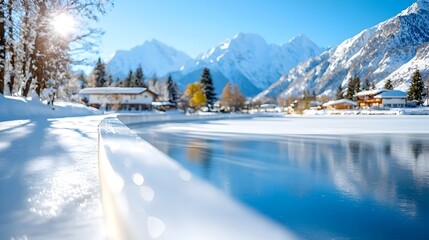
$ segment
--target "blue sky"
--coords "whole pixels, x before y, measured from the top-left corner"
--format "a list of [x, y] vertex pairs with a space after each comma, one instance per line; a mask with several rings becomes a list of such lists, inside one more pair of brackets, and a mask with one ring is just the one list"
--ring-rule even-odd
[[105, 32], [101, 45], [101, 58], [107, 57], [115, 51], [121, 49], [128, 49], [141, 44], [146, 40], [157, 39], [194, 57], [240, 32], [260, 34], [269, 43], [283, 44], [296, 35], [304, 34], [321, 47], [335, 46], [366, 28], [370, 27], [395, 15], [413, 3], [415, 0], [117, 0], [113, 9], [99, 21], [99, 25]]

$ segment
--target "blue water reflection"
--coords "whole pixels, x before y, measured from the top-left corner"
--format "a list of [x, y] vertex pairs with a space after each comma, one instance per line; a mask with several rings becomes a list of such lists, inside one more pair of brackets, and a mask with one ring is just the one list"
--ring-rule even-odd
[[429, 235], [429, 137], [422, 135], [364, 135], [342, 136], [292, 136], [284, 137], [230, 136], [225, 138], [144, 131], [140, 130], [140, 136], [179, 162], [194, 174], [206, 179], [222, 190], [235, 198], [287, 227], [305, 239], [426, 239]]

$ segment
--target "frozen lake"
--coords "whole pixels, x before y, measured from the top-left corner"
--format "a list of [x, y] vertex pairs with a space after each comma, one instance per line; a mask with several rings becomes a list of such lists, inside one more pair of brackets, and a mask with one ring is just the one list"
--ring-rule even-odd
[[[210, 182], [215, 186], [239, 201], [278, 222], [305, 239], [422, 239], [429, 235], [429, 151], [429, 135], [425, 129], [414, 124], [427, 124], [429, 118], [411, 117], [402, 118], [382, 117], [373, 118], [301, 119], [273, 118], [249, 120], [235, 120], [133, 126], [140, 136], [177, 161], [194, 174]], [[331, 134], [311, 134], [310, 127], [321, 128], [323, 124], [325, 131], [331, 130]], [[334, 126], [347, 126], [354, 131], [343, 131], [336, 135]], [[397, 124], [403, 126], [401, 131], [388, 129]], [[368, 127], [380, 122], [384, 123], [373, 131]], [[285, 130], [298, 124], [302, 127], [301, 132], [296, 129]], [[266, 126], [267, 135], [261, 134], [260, 129]], [[404, 123], [412, 123], [407, 129], [403, 127]], [[361, 131], [354, 129], [359, 125], [363, 126]]]

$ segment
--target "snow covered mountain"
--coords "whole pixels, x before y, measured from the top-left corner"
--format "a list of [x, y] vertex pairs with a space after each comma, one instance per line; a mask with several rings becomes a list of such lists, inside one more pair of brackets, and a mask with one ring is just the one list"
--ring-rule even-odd
[[269, 44], [260, 36], [256, 34], [239, 33], [231, 39], [227, 40], [223, 43], [198, 56], [196, 60], [187, 64], [182, 68], [175, 75], [178, 82], [184, 85], [199, 79], [194, 75], [201, 72], [204, 67], [208, 67], [219, 79], [214, 78], [215, 86], [216, 91], [220, 93], [228, 80], [234, 84], [238, 84], [245, 95], [250, 96], [255, 95], [267, 87], [288, 71], [299, 63], [322, 52], [320, 48], [305, 36], [301, 35], [280, 46], [273, 44]]
[[147, 76], [151, 76], [156, 73], [158, 76], [162, 76], [174, 71], [176, 71], [187, 62], [192, 61], [192, 58], [185, 53], [177, 50], [157, 40], [150, 40], [152, 41], [147, 41], [141, 45], [129, 50], [120, 50], [114, 53], [114, 55], [107, 62], [107, 69], [114, 77], [124, 77], [130, 70], [135, 70], [140, 65], [142, 66], [144, 74]]
[[265, 97], [290, 96], [302, 94], [305, 89], [321, 94], [333, 95], [340, 84], [345, 88], [351, 76], [358, 75], [362, 81], [368, 79], [375, 82], [381, 87], [387, 79], [392, 80], [394, 88], [407, 89], [413, 72], [418, 68], [424, 77], [429, 77], [429, 0], [419, 0], [396, 16], [371, 28], [365, 30], [340, 44], [340, 45], [302, 63], [283, 76], [266, 90], [259, 94], [254, 100], [260, 100]]

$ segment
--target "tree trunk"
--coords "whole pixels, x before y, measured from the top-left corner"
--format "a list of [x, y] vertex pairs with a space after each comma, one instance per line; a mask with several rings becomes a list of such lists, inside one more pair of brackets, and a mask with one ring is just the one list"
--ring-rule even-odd
[[6, 50], [5, 45], [6, 47], [5, 28], [5, 20], [4, 22], [5, 16], [5, 8], [4, 6], [5, 2], [4, 0], [0, 0], [0, 19], [2, 19], [0, 22], [0, 94], [4, 94], [4, 87], [5, 67], [5, 62]]
[[38, 1], [38, 10], [37, 33], [35, 43], [34, 55], [35, 59], [34, 63], [34, 67], [32, 70], [37, 81], [36, 86], [36, 92], [39, 96], [44, 88], [46, 88], [46, 78], [45, 74], [46, 64], [46, 50], [45, 46], [46, 38], [47, 37], [45, 18], [47, 14], [47, 7], [45, 1]]
[[8, 51], [10, 59], [9, 62], [10, 67], [9, 69], [10, 73], [10, 78], [8, 83], [9, 89], [11, 96], [13, 93], [13, 89], [15, 81], [15, 61], [14, 40], [13, 19], [13, 5], [14, 1], [13, 0], [9, 0], [8, 3], [8, 24], [8, 38], [9, 36], [8, 43]]

